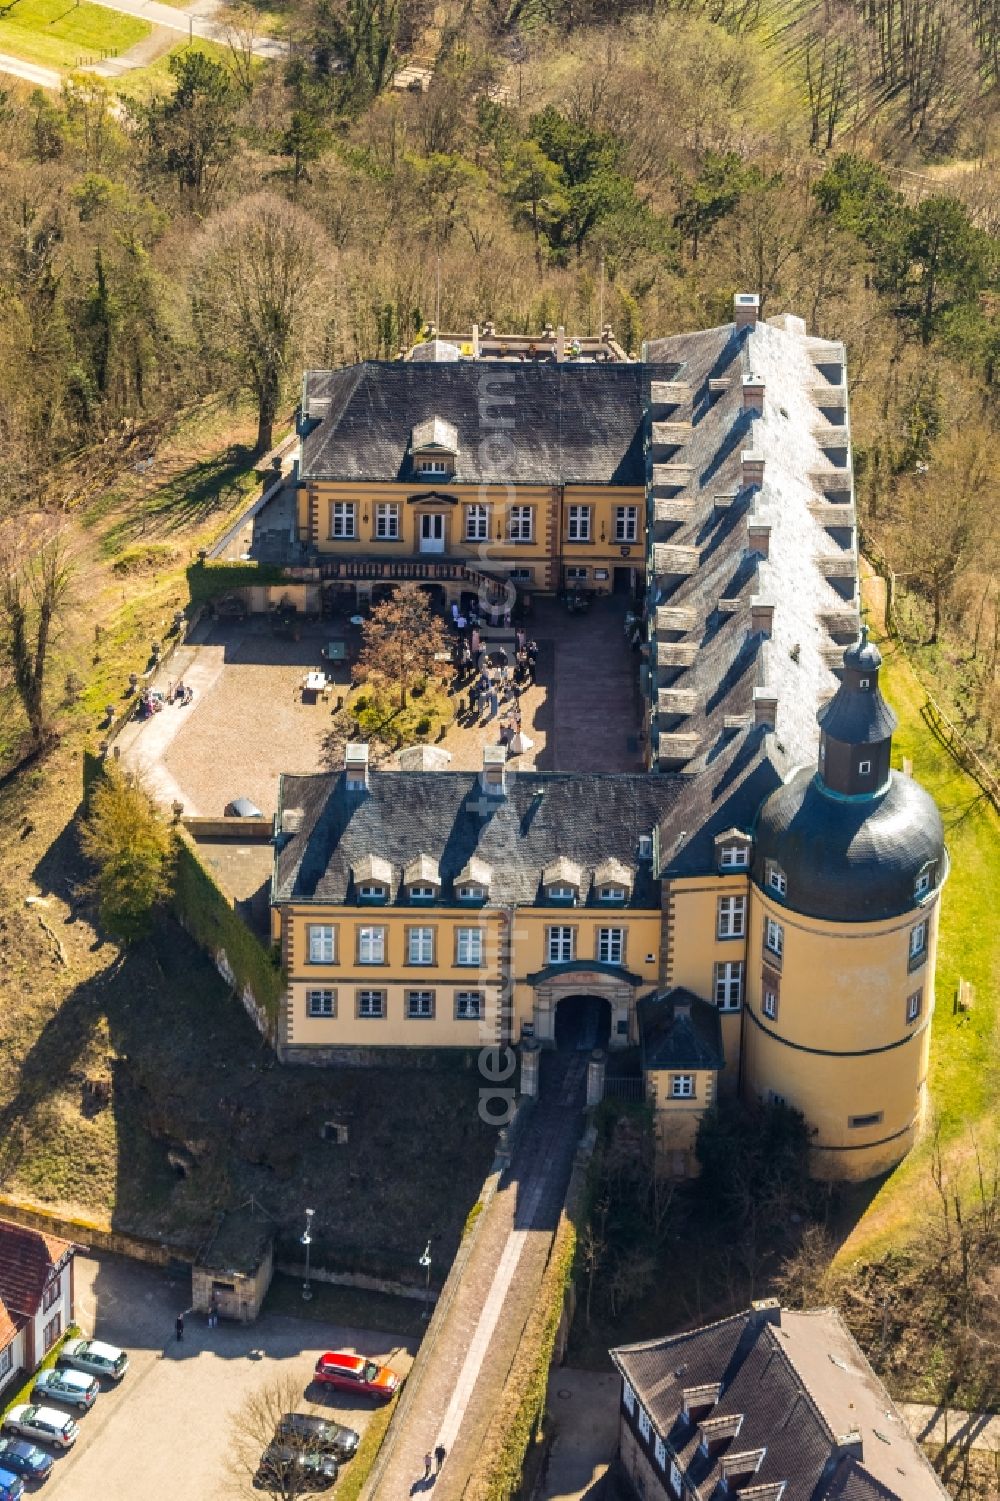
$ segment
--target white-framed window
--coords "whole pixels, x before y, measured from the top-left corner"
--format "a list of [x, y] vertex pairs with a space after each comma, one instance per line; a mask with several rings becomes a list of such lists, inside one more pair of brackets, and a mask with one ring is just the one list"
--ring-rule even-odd
[[484, 1013], [484, 994], [480, 991], [457, 991], [455, 995], [455, 1019], [480, 1019]]
[[417, 927], [408, 929], [407, 942], [407, 962], [412, 965], [431, 965], [434, 961], [434, 930], [429, 927]]
[[662, 1439], [657, 1435], [654, 1440], [654, 1456], [657, 1463], [661, 1469], [666, 1469], [667, 1461], [667, 1455], [665, 1445]]
[[490, 536], [489, 527], [489, 507], [485, 504], [478, 503], [465, 505], [465, 541], [488, 541]]
[[695, 1093], [695, 1080], [693, 1074], [677, 1074], [671, 1077], [671, 1088], [670, 1092], [672, 1098], [693, 1098]]
[[588, 568], [584, 566], [572, 565], [568, 565], [565, 570], [566, 583], [581, 583], [586, 582], [588, 575]]
[[356, 537], [357, 505], [353, 502], [347, 502], [335, 501], [330, 504], [330, 538], [335, 539], [352, 539]]
[[681, 1474], [676, 1462], [671, 1461], [670, 1468], [670, 1483], [675, 1495], [679, 1498], [682, 1494], [682, 1479]]
[[765, 987], [762, 994], [762, 1009], [765, 1016], [772, 1020], [776, 1019], [778, 1008], [778, 997], [777, 992], [773, 988]]
[[866, 677], [859, 679], [859, 688], [864, 689], [869, 689], [870, 679]]
[[619, 506], [615, 508], [615, 541], [621, 543], [631, 543], [637, 541], [638, 523], [638, 507], [633, 505]]
[[507, 533], [509, 541], [527, 543], [532, 542], [533, 532], [533, 507], [525, 505], [514, 505], [509, 508]]
[[572, 961], [574, 957], [575, 937], [575, 930], [570, 926], [550, 926], [547, 930], [547, 947], [548, 963], [559, 963]]
[[358, 951], [358, 964], [381, 964], [385, 962], [385, 928], [380, 926], [362, 926], [357, 929]]
[[746, 896], [732, 896], [719, 898], [717, 918], [717, 935], [720, 939], [741, 937], [745, 936], [746, 906]]
[[384, 1017], [386, 1013], [386, 994], [385, 990], [364, 989], [357, 991], [357, 1014], [360, 1019], [375, 1019]]
[[737, 869], [746, 868], [749, 864], [749, 847], [745, 845], [729, 845], [722, 848], [720, 856], [720, 869]]
[[307, 924], [308, 960], [309, 964], [330, 964], [335, 962], [335, 929], [333, 925], [321, 924]]
[[458, 888], [457, 895], [459, 900], [471, 902], [482, 901], [485, 896], [484, 888], [474, 885], [466, 885]]
[[362, 900], [373, 901], [385, 901], [387, 894], [386, 888], [380, 884], [367, 883], [360, 886], [358, 892], [359, 896]]
[[567, 516], [567, 537], [569, 541], [580, 542], [588, 542], [591, 538], [591, 507], [587, 505], [569, 505]]
[[456, 964], [463, 966], [480, 966], [483, 961], [483, 931], [477, 927], [458, 927], [456, 931]]
[[308, 989], [305, 994], [307, 1016], [311, 1018], [330, 1018], [336, 1016], [336, 990], [327, 988], [320, 989]]
[[651, 1425], [649, 1416], [645, 1409], [640, 1405], [638, 1415], [638, 1426], [639, 1432], [643, 1439], [648, 1441], [651, 1434]]
[[42, 1311], [46, 1312], [56, 1304], [62, 1294], [62, 1277], [61, 1273], [53, 1277], [44, 1289], [42, 1303]]
[[626, 892], [624, 888], [616, 886], [603, 886], [599, 892], [599, 900], [603, 902], [614, 903], [623, 902], [626, 896]]
[[47, 1353], [62, 1333], [62, 1314], [60, 1310], [44, 1327], [43, 1334], [43, 1351]]
[[915, 881], [914, 886], [914, 894], [915, 898], [919, 899], [926, 895], [930, 888], [931, 882], [931, 874], [929, 870], [925, 870], [920, 872]]
[[653, 852], [653, 842], [652, 835], [639, 835], [637, 851], [639, 860], [647, 860], [652, 858]]
[[867, 759], [859, 762], [858, 767], [858, 771], [859, 775], [870, 775], [872, 762], [868, 759]]
[[448, 460], [439, 457], [419, 458], [417, 464], [417, 471], [422, 474], [434, 476], [447, 475], [450, 471], [450, 466]]
[[409, 887], [409, 895], [412, 900], [432, 900], [435, 895], [435, 889], [432, 885], [422, 884], [416, 884]]
[[548, 896], [550, 900], [566, 902], [574, 902], [576, 898], [577, 894], [576, 888], [569, 885], [553, 885], [548, 888]]
[[597, 936], [597, 957], [600, 962], [618, 965], [623, 963], [625, 943], [625, 929], [620, 927], [603, 927], [598, 929]]
[[771, 866], [768, 871], [768, 886], [778, 894], [784, 896], [787, 891], [787, 879], [785, 873], [778, 866]]
[[430, 990], [407, 990], [406, 995], [406, 1016], [410, 1019], [433, 1019], [435, 1007], [435, 993]]
[[744, 971], [743, 961], [726, 961], [715, 965], [714, 985], [716, 1005], [720, 1011], [739, 1011], [742, 1002]]
[[628, 1381], [623, 1381], [623, 1402], [626, 1409], [630, 1414], [634, 1413], [636, 1400], [634, 1391]]
[[926, 957], [927, 931], [927, 923], [926, 919], [916, 925], [910, 930], [909, 941], [909, 959], [911, 968], [923, 962]]
[[510, 579], [515, 582], [531, 583], [534, 579], [534, 569], [530, 567], [519, 567], [517, 568], [512, 568], [509, 573]]
[[400, 517], [399, 506], [394, 503], [378, 503], [375, 507], [375, 538], [381, 540], [398, 540], [400, 533]]
[[10, 1373], [13, 1368], [13, 1341], [0, 1351], [0, 1382]]
[[769, 917], [765, 921], [765, 946], [769, 952], [780, 958], [783, 953], [783, 939], [784, 933], [783, 926], [775, 920]]
[[912, 1023], [918, 1019], [922, 1010], [922, 989], [908, 995], [906, 1003], [906, 1019], [907, 1023]]

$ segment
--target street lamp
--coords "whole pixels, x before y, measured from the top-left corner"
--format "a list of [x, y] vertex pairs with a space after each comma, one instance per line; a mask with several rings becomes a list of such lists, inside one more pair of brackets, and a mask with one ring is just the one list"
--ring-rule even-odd
[[305, 1249], [305, 1278], [302, 1289], [302, 1297], [304, 1301], [310, 1301], [313, 1295], [310, 1284], [310, 1250], [312, 1242], [311, 1227], [315, 1211], [311, 1208], [305, 1208], [306, 1224], [300, 1242]]
[[425, 1319], [429, 1318], [429, 1285], [432, 1262], [430, 1251], [431, 1243], [429, 1239], [419, 1260], [419, 1264], [425, 1271], [425, 1299], [423, 1315]]

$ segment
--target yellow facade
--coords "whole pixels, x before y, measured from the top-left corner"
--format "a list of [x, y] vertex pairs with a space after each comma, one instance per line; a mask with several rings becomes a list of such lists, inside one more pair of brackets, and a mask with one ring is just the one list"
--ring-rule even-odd
[[738, 1086], [742, 1020], [742, 986], [738, 997], [729, 983], [725, 994], [718, 982], [732, 979], [731, 972], [721, 973], [723, 966], [742, 965], [745, 984], [746, 946], [746, 921], [743, 925], [743, 935], [720, 936], [720, 899], [747, 898], [749, 883], [746, 871], [676, 880], [666, 884], [664, 895], [666, 938], [663, 983], [667, 986], [681, 986], [719, 1006], [723, 1049], [728, 1064], [719, 1084], [723, 1093], [734, 1092]]
[[[705, 1113], [715, 1104], [718, 1076], [715, 1070], [648, 1069], [646, 1073], [647, 1098], [654, 1112], [658, 1164], [672, 1176], [692, 1176], [698, 1172], [695, 1144], [700, 1122]], [[691, 1094], [678, 1095], [676, 1088], [680, 1079], [690, 1080]]]

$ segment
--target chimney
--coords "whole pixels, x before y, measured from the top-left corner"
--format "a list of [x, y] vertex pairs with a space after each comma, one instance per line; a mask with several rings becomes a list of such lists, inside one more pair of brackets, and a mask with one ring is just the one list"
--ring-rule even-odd
[[769, 557], [769, 543], [771, 531], [770, 523], [752, 518], [748, 520], [748, 542], [750, 551], [759, 554], [765, 558]]
[[741, 452], [741, 483], [744, 488], [758, 488], [763, 484], [765, 463], [764, 452], [754, 449]]
[[755, 328], [758, 319], [759, 307], [759, 298], [756, 294], [748, 293], [737, 293], [734, 297], [734, 321], [737, 329], [746, 327]]
[[507, 751], [504, 745], [486, 745], [483, 750], [483, 762], [480, 780], [483, 792], [492, 796], [503, 797], [506, 793], [506, 773]]
[[761, 596], [751, 596], [751, 631], [756, 634], [760, 633], [770, 638], [773, 630], [774, 606], [773, 602]]
[[369, 790], [369, 746], [362, 742], [349, 742], [345, 749], [345, 766], [346, 786], [348, 791], [359, 792]]
[[773, 1297], [752, 1302], [750, 1308], [751, 1321], [756, 1326], [768, 1323], [781, 1327], [781, 1307], [780, 1300]]
[[763, 414], [765, 385], [763, 378], [754, 375], [750, 375], [743, 379], [742, 387], [743, 395], [743, 410]]
[[754, 688], [753, 695], [754, 725], [772, 730], [776, 727], [777, 693], [771, 688], [765, 686]]
[[834, 1442], [835, 1452], [838, 1457], [851, 1456], [863, 1462], [863, 1438], [859, 1429], [855, 1428], [842, 1435], [837, 1435]]

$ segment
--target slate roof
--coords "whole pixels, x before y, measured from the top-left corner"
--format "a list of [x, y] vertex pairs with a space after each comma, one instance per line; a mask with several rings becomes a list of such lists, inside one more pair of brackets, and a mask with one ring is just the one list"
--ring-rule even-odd
[[[458, 448], [454, 478], [455, 483], [644, 485], [643, 433], [644, 393], [651, 378], [670, 379], [672, 366], [519, 362], [495, 364], [472, 360], [440, 363], [368, 362], [338, 371], [306, 372], [302, 407], [309, 418], [319, 420], [303, 439], [300, 475], [303, 480], [398, 481], [416, 477], [409, 448], [412, 430], [438, 417], [455, 428]], [[483, 445], [490, 432], [505, 441]]]
[[881, 743], [891, 737], [898, 723], [897, 716], [883, 697], [877, 685], [872, 689], [862, 689], [851, 680], [856, 676], [853, 672], [845, 675], [832, 700], [819, 710], [818, 723], [827, 736], [845, 744], [858, 746]]
[[[936, 1501], [947, 1495], [835, 1310], [771, 1311], [753, 1310], [691, 1332], [612, 1350], [613, 1360], [647, 1412], [655, 1430], [676, 1455], [678, 1465], [704, 1496], [716, 1495], [725, 1456], [763, 1449], [764, 1453], [751, 1485], [785, 1484], [784, 1501]], [[699, 1424], [683, 1417], [683, 1390], [719, 1382], [723, 1391], [706, 1417], [743, 1417], [737, 1435], [715, 1453], [701, 1454]], [[837, 1445], [856, 1429], [861, 1458]]]
[[681, 790], [678, 779], [641, 774], [582, 774], [510, 771], [505, 797], [484, 795], [477, 774], [468, 772], [371, 772], [369, 792], [348, 792], [343, 774], [284, 775], [280, 781], [278, 827], [298, 829], [279, 838], [273, 889], [273, 901], [321, 901], [339, 905], [354, 900], [351, 867], [371, 853], [389, 860], [395, 877], [390, 900], [401, 901], [402, 870], [421, 854], [438, 862], [442, 882], [441, 901], [454, 901], [454, 883], [471, 858], [478, 857], [491, 867], [490, 904], [540, 904], [542, 871], [560, 856], [577, 863], [584, 872], [583, 900], [589, 896], [594, 869], [611, 856], [635, 870], [635, 879], [625, 905], [649, 910], [659, 904], [650, 861], [637, 860], [639, 835], [649, 835]]
[[53, 1269], [72, 1248], [72, 1243], [50, 1234], [5, 1221], [0, 1221], [0, 1301], [12, 1315], [34, 1316], [41, 1302], [43, 1292]]
[[639, 1000], [637, 1008], [644, 1071], [673, 1068], [720, 1069], [724, 1066], [720, 1016], [717, 1008], [683, 987], [675, 987], [669, 991]]

